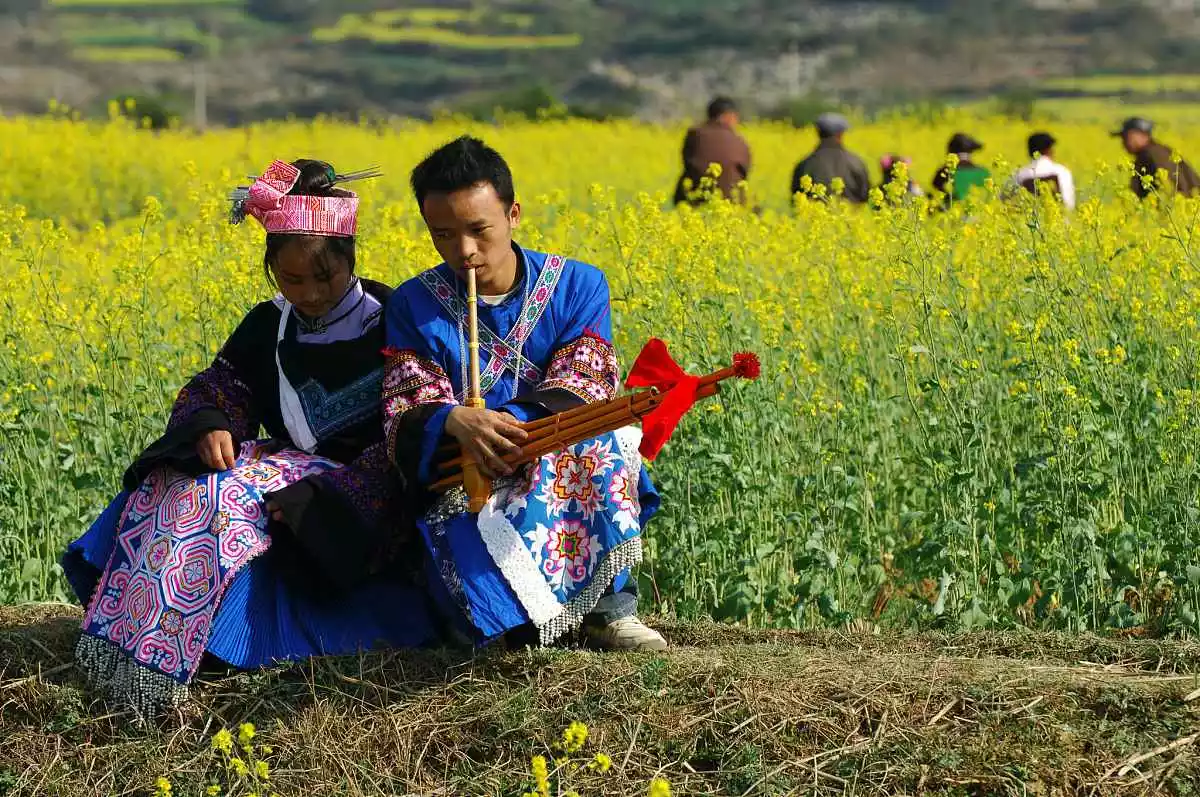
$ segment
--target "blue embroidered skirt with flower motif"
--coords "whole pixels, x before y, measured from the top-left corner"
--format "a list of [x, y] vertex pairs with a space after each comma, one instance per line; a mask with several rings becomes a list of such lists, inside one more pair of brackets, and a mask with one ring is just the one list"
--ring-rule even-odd
[[497, 481], [490, 501], [478, 516], [465, 513], [465, 497], [461, 490], [446, 495], [418, 524], [431, 555], [430, 574], [438, 601], [464, 621], [464, 630], [483, 642], [512, 629], [532, 622], [545, 645], [575, 627], [614, 583], [619, 587], [625, 571], [642, 560], [641, 528], [658, 507], [659, 499], [642, 466], [637, 450], [641, 432], [632, 426], [579, 443], [527, 466], [521, 476]]

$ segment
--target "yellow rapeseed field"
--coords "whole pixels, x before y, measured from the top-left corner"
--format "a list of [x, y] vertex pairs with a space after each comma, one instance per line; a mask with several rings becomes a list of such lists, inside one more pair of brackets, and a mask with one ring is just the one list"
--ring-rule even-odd
[[[320, 157], [346, 170], [378, 164], [388, 176], [361, 187], [360, 271], [393, 284], [437, 262], [407, 188], [407, 172], [427, 150], [465, 130], [479, 134], [509, 157], [526, 211], [519, 242], [590, 261], [605, 269], [612, 285], [618, 344], [627, 363], [652, 334], [667, 338], [684, 366], [698, 371], [718, 367], [736, 350], [756, 349], [764, 361], [764, 378], [696, 409], [654, 468], [667, 508], [648, 530], [650, 560], [642, 571], [649, 609], [792, 627], [870, 617], [891, 624], [1200, 630], [1200, 561], [1193, 543], [1200, 518], [1200, 397], [1196, 384], [1200, 202], [1163, 197], [1140, 204], [1127, 193], [1128, 164], [1109, 131], [1124, 111], [1108, 118], [1075, 112], [1041, 123], [1060, 137], [1060, 157], [1076, 170], [1081, 206], [1071, 218], [1030, 198], [981, 201], [950, 214], [927, 214], [919, 204], [866, 209], [804, 202], [792, 213], [786, 191], [792, 165], [812, 146], [811, 133], [774, 125], [750, 126], [758, 215], [723, 203], [699, 212], [669, 208], [682, 130], [621, 122], [550, 121], [482, 127], [449, 120], [428, 124], [290, 122], [203, 133], [138, 131], [124, 122], [88, 123], [50, 117], [0, 120], [0, 289], [5, 319], [0, 370], [0, 601], [65, 597], [57, 554], [103, 508], [129, 459], [161, 429], [174, 391], [209, 359], [249, 306], [271, 295], [261, 271], [262, 230], [227, 225], [227, 191], [275, 158]], [[890, 150], [914, 157], [913, 174], [926, 186], [950, 134], [961, 127], [983, 139], [999, 180], [1020, 160], [1030, 126], [962, 111], [930, 124], [901, 116], [856, 127], [847, 142], [871, 162]], [[1184, 109], [1159, 115], [1165, 141], [1200, 159], [1200, 137]]]

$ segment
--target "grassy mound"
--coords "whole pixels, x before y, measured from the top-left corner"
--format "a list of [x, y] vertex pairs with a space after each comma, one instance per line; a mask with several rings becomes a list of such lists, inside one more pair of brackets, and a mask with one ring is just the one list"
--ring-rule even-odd
[[592, 729], [587, 751], [605, 751], [613, 758], [612, 772], [578, 780], [583, 794], [644, 794], [651, 777], [666, 776], [677, 794], [903, 793], [1018, 794], [1196, 793], [1200, 644], [1042, 635], [979, 634], [891, 637], [866, 634], [747, 631], [726, 626], [663, 625], [676, 647], [666, 655], [611, 655], [564, 649], [467, 655], [444, 651], [399, 651], [328, 660], [204, 680], [188, 713], [142, 727], [90, 700], [70, 663], [79, 610], [60, 606], [0, 608], [0, 793], [19, 795], [147, 794], [158, 776], [170, 778], [176, 795], [202, 794], [219, 769], [209, 741], [216, 730], [253, 720], [271, 768], [272, 789], [281, 795], [518, 794], [529, 785], [529, 756], [544, 752], [569, 722], [580, 719]]

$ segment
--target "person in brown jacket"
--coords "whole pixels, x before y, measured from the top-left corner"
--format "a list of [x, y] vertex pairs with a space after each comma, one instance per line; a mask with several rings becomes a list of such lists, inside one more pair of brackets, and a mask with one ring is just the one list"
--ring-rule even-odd
[[[1153, 123], [1146, 118], [1132, 117], [1125, 120], [1120, 130], [1113, 132], [1114, 137], [1120, 137], [1126, 151], [1135, 157], [1134, 173], [1131, 179], [1131, 188], [1138, 197], [1143, 199], [1153, 192], [1171, 189], [1184, 196], [1200, 195], [1200, 177], [1186, 161], [1176, 158], [1172, 150], [1153, 139]], [[1167, 176], [1165, 184], [1158, 184], [1158, 170], [1165, 170]]]
[[708, 105], [706, 123], [691, 128], [687, 133], [682, 147], [683, 173], [677, 184], [674, 199], [675, 205], [685, 202], [698, 206], [708, 198], [699, 193], [701, 179], [708, 173], [711, 163], [720, 165], [720, 175], [715, 184], [726, 199], [744, 204], [746, 200], [744, 181], [748, 178], [751, 162], [750, 150], [746, 141], [736, 130], [740, 117], [735, 101], [727, 97], [716, 97]]

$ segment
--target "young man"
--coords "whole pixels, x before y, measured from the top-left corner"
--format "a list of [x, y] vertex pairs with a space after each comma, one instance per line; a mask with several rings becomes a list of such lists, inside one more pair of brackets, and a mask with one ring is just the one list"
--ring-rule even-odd
[[805, 176], [809, 177], [813, 185], [822, 185], [830, 192], [834, 178], [840, 178], [844, 185], [844, 199], [857, 204], [867, 203], [870, 189], [870, 179], [865, 163], [856, 155], [847, 151], [844, 145], [844, 135], [849, 129], [849, 122], [844, 116], [834, 113], [826, 113], [819, 116], [815, 124], [819, 140], [817, 148], [795, 166], [791, 183], [791, 197], [803, 191], [802, 180]]
[[942, 166], [934, 175], [931, 185], [934, 190], [944, 195], [946, 208], [954, 203], [964, 201], [973, 189], [984, 187], [986, 182], [991, 175], [989, 169], [974, 162], [974, 153], [983, 148], [983, 144], [969, 134], [958, 132], [953, 135], [947, 144], [947, 153], [957, 155], [958, 165], [953, 171], [946, 166]]
[[[1125, 120], [1120, 130], [1113, 132], [1113, 136], [1121, 138], [1125, 151], [1135, 157], [1134, 173], [1131, 179], [1131, 189], [1140, 198], [1145, 198], [1153, 192], [1172, 190], [1186, 196], [1200, 194], [1200, 177], [1187, 162], [1176, 158], [1172, 150], [1156, 141], [1153, 136], [1153, 123], [1146, 118], [1132, 117]], [[1165, 184], [1158, 184], [1158, 170], [1165, 170], [1167, 177]]]
[[708, 106], [706, 123], [691, 128], [687, 132], [682, 149], [683, 173], [677, 183], [674, 199], [676, 205], [685, 202], [694, 205], [702, 204], [707, 198], [698, 194], [702, 178], [708, 173], [711, 164], [718, 164], [721, 170], [716, 186], [725, 198], [743, 204], [747, 201], [743, 183], [748, 178], [751, 162], [750, 149], [744, 138], [736, 131], [741, 119], [736, 104], [729, 97], [715, 97]]
[[[657, 509], [658, 497], [637, 455], [639, 432], [631, 428], [610, 432], [514, 470], [502, 458], [519, 450], [527, 435], [519, 423], [616, 395], [619, 365], [613, 348], [608, 284], [601, 271], [584, 263], [520, 248], [511, 237], [522, 216], [509, 168], [500, 154], [477, 139], [463, 136], [432, 153], [412, 173], [412, 188], [433, 242], [445, 262], [400, 285], [386, 309], [387, 360], [383, 395], [387, 446], [393, 463], [405, 478], [422, 512], [416, 523], [428, 550], [428, 582], [434, 598], [454, 627], [478, 642], [537, 640], [545, 645], [581, 625], [589, 642], [604, 648], [661, 651], [667, 642], [636, 618], [636, 584], [627, 571], [641, 560], [641, 527]], [[495, 481], [491, 499], [479, 514], [468, 513], [462, 489], [437, 495], [427, 489], [439, 478], [448, 443], [455, 443]], [[478, 292], [480, 387], [487, 409], [463, 406], [469, 378], [465, 270], [475, 270]]]
[[1059, 198], [1067, 210], [1074, 210], [1076, 203], [1075, 187], [1071, 170], [1054, 160], [1056, 141], [1049, 133], [1039, 132], [1030, 136], [1027, 142], [1027, 150], [1033, 161], [1017, 171], [1012, 180], [1013, 189], [1019, 188], [1035, 195], [1039, 190], [1048, 191]]

